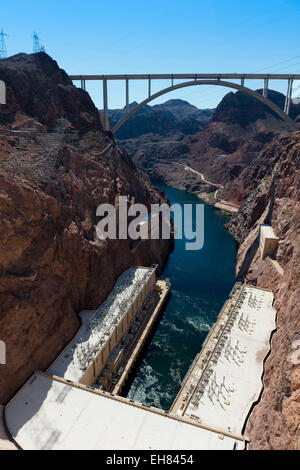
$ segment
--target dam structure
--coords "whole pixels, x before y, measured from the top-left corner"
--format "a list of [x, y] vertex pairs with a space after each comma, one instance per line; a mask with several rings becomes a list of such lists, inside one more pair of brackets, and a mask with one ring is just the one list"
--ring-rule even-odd
[[131, 343], [139, 327], [155, 300], [155, 292], [154, 288], [156, 266], [148, 268], [140, 267], [133, 267], [124, 272], [118, 279], [107, 298], [95, 312], [80, 312], [81, 326], [74, 338], [54, 362], [46, 372], [51, 375], [55, 375], [74, 382], [89, 385], [93, 384], [106, 390], [111, 386], [117, 374], [122, 372], [121, 365], [127, 348]]
[[250, 410], [261, 392], [264, 360], [270, 349], [270, 336], [275, 327], [276, 310], [272, 307], [273, 292], [238, 283], [234, 287], [217, 320], [186, 375], [181, 388], [170, 410], [166, 411], [125, 398], [119, 395], [130, 373], [134, 363], [170, 291], [170, 283], [155, 277], [156, 266], [148, 267], [133, 267], [121, 274], [107, 298], [94, 312], [81, 312], [81, 326], [74, 338], [64, 349], [46, 372], [36, 371], [5, 407], [4, 414], [5, 425], [17, 447], [26, 450], [101, 449], [137, 450], [148, 449], [190, 450], [197, 449], [226, 450], [247, 448], [247, 438], [244, 434], [244, 427]]
[[264, 361], [270, 349], [270, 342], [271, 334], [276, 328], [276, 311], [273, 307], [274, 296], [271, 291], [246, 285], [237, 282], [231, 292], [229, 299], [225, 304], [206, 339], [200, 352], [196, 357], [183, 382], [182, 387], [169, 411], [181, 416], [188, 416], [194, 420], [213, 427], [217, 426], [236, 433], [242, 433], [249, 413], [253, 405], [259, 398], [262, 388], [262, 379], [264, 367]]

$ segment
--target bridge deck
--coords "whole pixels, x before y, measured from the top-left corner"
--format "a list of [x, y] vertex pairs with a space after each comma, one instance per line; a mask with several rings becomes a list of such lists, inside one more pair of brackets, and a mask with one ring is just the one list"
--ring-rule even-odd
[[232, 73], [210, 74], [200, 74], [193, 74], [126, 74], [112, 74], [104, 75], [106, 74], [99, 75], [95, 74], [95, 75], [82, 74], [70, 75], [71, 80], [104, 80], [102, 79], [111, 80], [138, 80], [145, 79], [145, 80], [152, 79], [150, 80], [157, 79], [204, 79], [235, 79], [239, 80], [244, 79], [264, 79], [287, 80], [291, 78], [296, 79], [300, 79], [300, 74], [246, 74]]

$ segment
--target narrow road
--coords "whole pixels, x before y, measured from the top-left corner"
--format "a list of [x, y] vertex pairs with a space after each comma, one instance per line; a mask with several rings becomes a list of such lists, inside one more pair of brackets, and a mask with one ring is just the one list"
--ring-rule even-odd
[[196, 174], [200, 177], [202, 181], [208, 184], [216, 187], [217, 185], [218, 189], [215, 191], [214, 195], [215, 200], [216, 198], [217, 192], [224, 187], [222, 185], [208, 181], [209, 180], [206, 180], [203, 174], [197, 171], [186, 165], [177, 162], [173, 162], [176, 163], [178, 165], [183, 166], [185, 170], [188, 170]]
[[183, 166], [185, 169], [197, 174], [199, 176], [200, 176], [201, 180], [206, 183], [216, 187], [217, 185], [218, 189], [214, 192], [215, 206], [215, 207], [225, 210], [229, 212], [235, 212], [238, 210], [239, 206], [235, 204], [225, 200], [221, 199], [222, 200], [217, 200], [217, 196], [219, 191], [224, 188], [224, 186], [219, 184], [213, 183], [205, 179], [204, 175], [201, 173], [191, 168], [186, 165], [176, 162], [174, 162], [175, 164]]

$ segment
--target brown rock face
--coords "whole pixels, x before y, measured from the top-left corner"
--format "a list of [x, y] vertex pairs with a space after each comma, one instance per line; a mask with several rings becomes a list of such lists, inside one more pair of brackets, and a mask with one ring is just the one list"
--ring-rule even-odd
[[105, 133], [101, 127], [98, 113], [87, 93], [74, 88], [67, 75], [44, 53], [29, 56], [22, 54], [0, 62], [0, 79], [4, 79], [8, 87], [7, 106], [0, 109], [0, 339], [6, 342], [7, 354], [6, 365], [0, 365], [0, 403], [5, 403], [36, 369], [45, 369], [75, 333], [79, 325], [78, 312], [83, 309], [94, 309], [104, 300], [119, 275], [131, 265], [163, 264], [170, 250], [170, 242], [166, 240], [142, 241], [133, 251], [128, 240], [111, 240], [100, 242], [96, 239], [95, 227], [99, 219], [95, 217], [98, 205], [105, 202], [116, 204], [118, 195], [128, 196], [128, 201], [145, 203], [149, 209], [151, 203], [163, 201], [163, 197], [135, 167], [128, 156], [115, 143], [110, 134]]
[[[275, 307], [277, 311], [277, 330], [273, 335], [271, 353], [265, 362], [264, 387], [260, 402], [255, 406], [248, 422], [246, 431], [251, 440], [250, 449], [300, 449], [300, 274], [300, 131], [292, 134], [280, 136], [267, 146], [249, 170], [248, 179], [256, 187], [228, 225], [231, 232], [242, 242], [238, 254], [237, 274], [239, 278], [244, 278], [250, 283], [273, 290], [275, 295]], [[281, 277], [268, 258], [262, 261], [258, 249], [257, 235], [260, 223], [270, 223], [280, 240], [276, 259], [284, 270], [284, 275]]]

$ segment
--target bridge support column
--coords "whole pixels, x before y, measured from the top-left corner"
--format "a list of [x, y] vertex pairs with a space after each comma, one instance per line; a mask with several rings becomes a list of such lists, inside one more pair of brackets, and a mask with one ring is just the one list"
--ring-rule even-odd
[[151, 94], [151, 79], [149, 74], [148, 83], [148, 98], [150, 98]]
[[130, 113], [129, 112], [129, 81], [127, 77], [126, 79], [126, 114]]
[[264, 78], [264, 84], [263, 93], [263, 97], [267, 98], [268, 90], [269, 78]]
[[289, 114], [291, 99], [293, 83], [293, 79], [291, 77], [288, 81], [288, 85], [287, 92], [285, 100], [284, 111], [287, 115]]
[[108, 106], [107, 87], [107, 79], [103, 79], [103, 100], [104, 118], [104, 127], [107, 132], [109, 129], [109, 127], [108, 122], [109, 124], [108, 117]]

